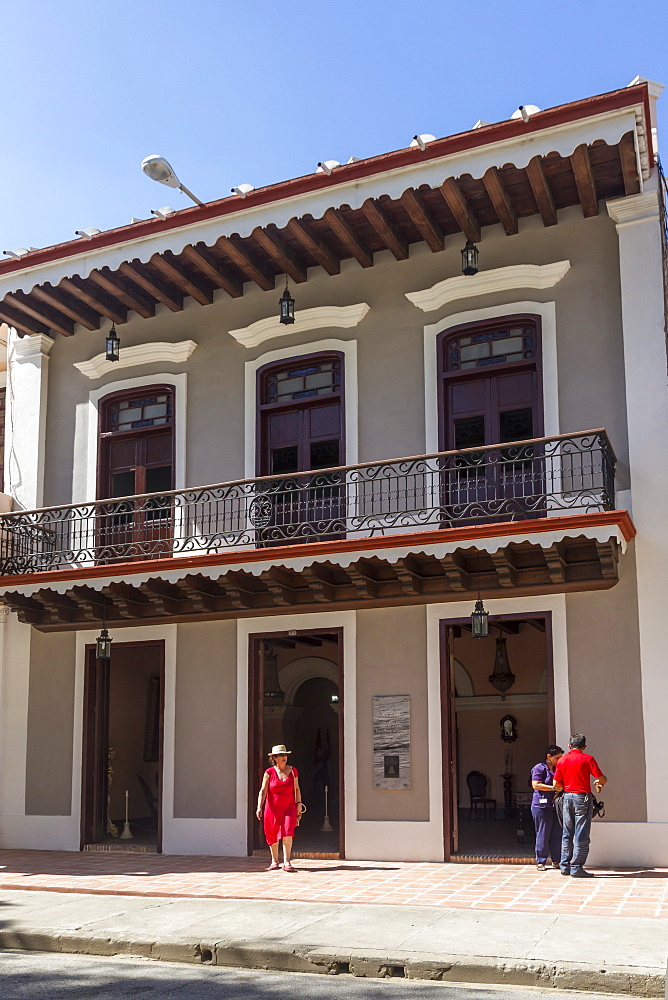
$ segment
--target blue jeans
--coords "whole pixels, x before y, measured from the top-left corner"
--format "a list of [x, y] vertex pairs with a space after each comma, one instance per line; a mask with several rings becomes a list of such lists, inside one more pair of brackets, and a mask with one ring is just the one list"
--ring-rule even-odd
[[537, 863], [545, 864], [549, 857], [555, 864], [559, 862], [562, 831], [558, 816], [553, 807], [544, 808], [537, 806], [532, 806], [531, 810], [534, 821], [536, 831], [535, 854]]
[[572, 874], [582, 869], [586, 861], [589, 850], [593, 803], [593, 798], [591, 794], [579, 793], [563, 793], [563, 827], [560, 868], [563, 872]]

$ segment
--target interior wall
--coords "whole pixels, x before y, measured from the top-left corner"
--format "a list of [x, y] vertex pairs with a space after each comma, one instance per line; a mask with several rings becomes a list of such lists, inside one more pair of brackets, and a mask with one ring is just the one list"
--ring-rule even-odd
[[[391, 820], [428, 821], [430, 816], [427, 705], [426, 613], [424, 606], [359, 611], [357, 615], [357, 750], [358, 787], [357, 820]], [[373, 788], [373, 696], [384, 694], [409, 695], [411, 727], [411, 788], [406, 790], [382, 790]], [[344, 700], [353, 694], [344, 690]]]
[[122, 646], [114, 645], [110, 667], [109, 710], [109, 746], [116, 750], [118, 756], [112, 763], [113, 770], [109, 792], [109, 816], [116, 822], [125, 817], [125, 791], [128, 790], [129, 816], [131, 820], [149, 817], [150, 809], [137, 776], [141, 775], [153, 794], [158, 795], [157, 777], [161, 763], [145, 761], [144, 756], [150, 681], [151, 677], [160, 677], [161, 665], [161, 648], [153, 645]]
[[175, 708], [174, 779], [174, 818], [234, 818], [236, 813], [237, 724], [236, 621], [214, 621], [178, 625]]
[[75, 632], [43, 633], [32, 628], [31, 635], [26, 761], [25, 815], [70, 816], [72, 811], [72, 789], [75, 659], [76, 636]]
[[[506, 752], [508, 756], [508, 769], [514, 777], [513, 792], [526, 792], [530, 790], [530, 769], [543, 758], [549, 741], [547, 694], [542, 706], [514, 705], [515, 696], [538, 694], [543, 684], [547, 662], [545, 633], [524, 624], [518, 635], [506, 635], [509, 664], [517, 679], [504, 701], [487, 679], [493, 670], [498, 630], [491, 624], [489, 638], [475, 639], [467, 631], [454, 640], [454, 654], [470, 675], [475, 697], [495, 700], [491, 707], [469, 707], [457, 711], [458, 761], [458, 787], [460, 808], [468, 808], [470, 802], [466, 776], [472, 769], [482, 772], [488, 779], [487, 795], [497, 801], [497, 810], [501, 810], [504, 802], [502, 773], [506, 770]], [[500, 721], [508, 713], [516, 719], [518, 738], [514, 743], [507, 743], [501, 739]]]
[[594, 755], [609, 781], [605, 788], [606, 817], [603, 821], [647, 821], [645, 748], [634, 543], [630, 543], [619, 565], [619, 583], [610, 590], [566, 594], [571, 722], [573, 732], [583, 732], [588, 738], [588, 751]]

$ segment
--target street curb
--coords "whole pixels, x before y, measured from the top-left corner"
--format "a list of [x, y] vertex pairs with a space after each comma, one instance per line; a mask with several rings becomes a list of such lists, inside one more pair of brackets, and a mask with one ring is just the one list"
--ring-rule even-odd
[[97, 936], [74, 932], [60, 934], [36, 931], [0, 930], [0, 948], [18, 950], [92, 955], [108, 957], [119, 955], [162, 961], [273, 971], [336, 975], [348, 974], [365, 978], [401, 978], [456, 983], [536, 987], [653, 998], [665, 996], [666, 976], [653, 968], [610, 966], [604, 969], [597, 965], [454, 955], [418, 955], [408, 952], [374, 952], [363, 948], [336, 952], [314, 948], [249, 947], [247, 943], [202, 939], [186, 942], [178, 938], [146, 939]]

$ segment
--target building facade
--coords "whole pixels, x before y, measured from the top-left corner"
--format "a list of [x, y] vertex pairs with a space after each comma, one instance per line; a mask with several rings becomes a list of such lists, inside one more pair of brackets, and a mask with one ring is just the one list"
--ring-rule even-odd
[[[420, 138], [404, 150], [343, 165], [326, 164], [310, 175], [29, 254], [0, 265], [0, 320], [9, 325], [2, 565], [0, 819], [1, 846], [78, 850], [119, 844], [127, 795], [134, 842], [169, 853], [248, 854], [263, 847], [253, 805], [271, 744], [290, 743], [309, 810], [300, 835], [305, 851], [357, 859], [440, 860], [484, 854], [484, 839], [514, 838], [532, 767], [549, 743], [583, 730], [609, 779], [591, 853], [594, 863], [667, 864], [668, 798], [665, 779], [658, 773], [668, 681], [664, 666], [668, 537], [663, 508], [668, 485], [663, 193], [656, 155], [655, 106], [661, 86], [638, 79], [622, 90], [440, 139]], [[490, 616], [488, 637], [473, 637], [471, 614], [479, 597]], [[295, 323], [279, 322], [278, 297], [288, 285], [295, 300]], [[105, 626], [113, 639], [110, 661], [96, 658], [96, 637]], [[477, 274], [461, 274], [466, 241], [479, 249]], [[119, 360], [106, 360], [105, 338], [112, 323], [121, 341]]]

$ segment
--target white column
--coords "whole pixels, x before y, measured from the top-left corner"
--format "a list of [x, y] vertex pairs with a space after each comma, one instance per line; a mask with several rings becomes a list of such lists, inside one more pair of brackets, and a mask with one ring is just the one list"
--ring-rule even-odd
[[15, 509], [34, 509], [43, 505], [44, 470], [48, 376], [48, 355], [54, 341], [49, 337], [41, 334], [20, 338], [14, 329], [10, 328], [8, 343], [8, 365], [5, 464], [5, 492], [15, 497]]
[[[668, 617], [665, 607], [668, 590], [668, 519], [665, 514], [668, 494], [668, 389], [666, 383], [666, 354], [658, 193], [655, 172], [642, 193], [607, 203], [608, 214], [616, 223], [619, 245], [629, 458], [633, 518], [637, 531], [636, 546], [639, 625], [647, 787], [648, 821], [668, 823], [668, 781], [657, 766], [665, 751], [666, 706], [668, 702], [668, 671], [665, 666], [668, 646]], [[623, 739], [633, 740], [633, 733], [624, 733]]]

